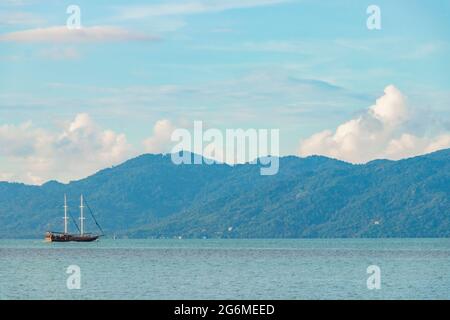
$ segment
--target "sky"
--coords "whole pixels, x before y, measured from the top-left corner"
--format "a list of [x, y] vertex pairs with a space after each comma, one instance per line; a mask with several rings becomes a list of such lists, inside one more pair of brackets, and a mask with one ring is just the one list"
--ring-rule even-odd
[[[84, 177], [143, 153], [171, 152], [170, 134], [175, 128], [189, 128], [195, 120], [201, 120], [208, 128], [255, 128], [280, 129], [280, 154], [304, 156], [319, 154], [354, 163], [362, 163], [381, 158], [396, 160], [450, 147], [450, 42], [450, 2], [443, 0], [428, 1], [412, 0], [329, 0], [325, 1], [291, 0], [81, 1], [0, 0], [0, 180], [39, 184], [52, 180], [66, 182]], [[369, 29], [367, 7], [375, 4], [380, 10], [381, 29]], [[71, 4], [80, 8], [81, 29], [69, 29], [66, 24], [72, 13], [66, 11]]]

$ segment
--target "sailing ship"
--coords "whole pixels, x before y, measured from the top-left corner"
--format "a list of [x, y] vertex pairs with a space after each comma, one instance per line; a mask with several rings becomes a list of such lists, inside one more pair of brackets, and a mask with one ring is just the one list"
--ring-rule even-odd
[[84, 214], [85, 202], [81, 194], [80, 209], [80, 228], [74, 219], [75, 225], [79, 231], [79, 234], [72, 234], [68, 232], [68, 219], [69, 221], [68, 213], [67, 198], [65, 194], [64, 199], [64, 232], [58, 232], [50, 231], [46, 232], [45, 237], [45, 241], [50, 242], [68, 242], [72, 241], [79, 242], [91, 242], [96, 240], [104, 234], [101, 228], [92, 212], [92, 211], [88, 205], [87, 206], [91, 215], [97, 226], [101, 230], [102, 234], [99, 235], [90, 233], [86, 233], [84, 229], [84, 221], [85, 219]]

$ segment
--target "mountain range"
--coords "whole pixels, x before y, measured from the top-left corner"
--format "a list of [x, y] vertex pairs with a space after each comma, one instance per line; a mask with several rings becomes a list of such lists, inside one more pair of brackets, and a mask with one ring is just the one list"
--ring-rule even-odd
[[[170, 155], [145, 154], [117, 166], [102, 170], [84, 179], [64, 184], [52, 180], [38, 187], [16, 183], [0, 182], [0, 238], [41, 238], [46, 230], [62, 231], [63, 197], [66, 193], [69, 200], [69, 211], [74, 218], [78, 218], [79, 195], [84, 194], [97, 219], [108, 236], [139, 238], [275, 238], [450, 237], [450, 148], [425, 155], [397, 161], [377, 160], [360, 166], [320, 156], [301, 158], [293, 156], [281, 157], [278, 175], [262, 176], [258, 165], [246, 164], [231, 166], [226, 164], [202, 165], [174, 165]], [[95, 232], [95, 224], [88, 220], [88, 228]], [[70, 224], [71, 231], [76, 232], [75, 225]]]

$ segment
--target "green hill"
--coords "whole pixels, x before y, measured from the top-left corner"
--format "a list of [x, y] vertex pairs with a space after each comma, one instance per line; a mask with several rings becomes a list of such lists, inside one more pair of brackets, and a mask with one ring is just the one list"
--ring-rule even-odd
[[[65, 184], [50, 181], [42, 186], [31, 186], [1, 182], [0, 187], [0, 237], [41, 237], [47, 229], [62, 230], [62, 194], [67, 193], [72, 216], [78, 217], [78, 199], [81, 192], [85, 195], [106, 233], [132, 237], [222, 237], [226, 238], [371, 237], [450, 237], [450, 148], [427, 155], [399, 161], [377, 160], [364, 165], [354, 165], [323, 157], [284, 157], [280, 159], [280, 172], [273, 176], [260, 176], [259, 166], [247, 164], [232, 167], [227, 165], [173, 165], [169, 155], [144, 155], [128, 161], [119, 166], [103, 170], [85, 179]], [[92, 229], [94, 224], [88, 221]]]

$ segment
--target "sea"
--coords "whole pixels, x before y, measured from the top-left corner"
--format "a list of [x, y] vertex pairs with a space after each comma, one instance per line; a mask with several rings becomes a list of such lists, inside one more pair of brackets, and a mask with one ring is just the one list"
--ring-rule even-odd
[[365, 299], [450, 299], [450, 239], [303, 239], [245, 240], [219, 239], [215, 240], [159, 239], [132, 240], [126, 239], [104, 239], [90, 243], [47, 243], [36, 240], [0, 240], [0, 299], [198, 299], [216, 300], [221, 299]]

